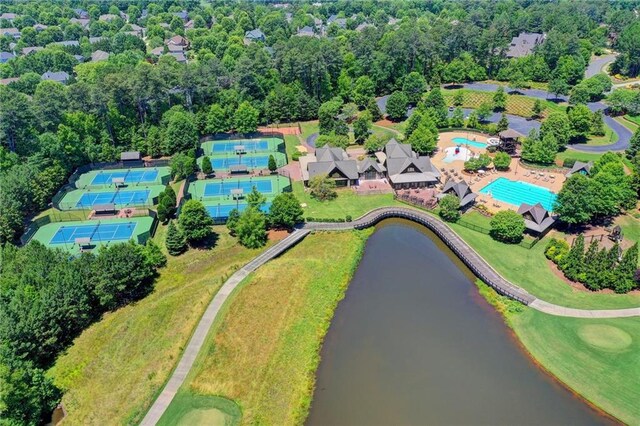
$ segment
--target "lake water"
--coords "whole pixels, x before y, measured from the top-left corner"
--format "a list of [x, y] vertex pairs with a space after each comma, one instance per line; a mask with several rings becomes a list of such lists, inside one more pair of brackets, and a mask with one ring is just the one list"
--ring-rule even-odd
[[339, 304], [322, 349], [316, 387], [307, 425], [462, 425], [531, 425], [606, 424], [611, 423], [535, 366], [521, 349], [498, 313], [482, 299], [473, 283], [473, 276], [438, 239], [422, 227], [405, 221], [390, 220], [382, 223], [368, 241], [363, 258], [343, 300]]

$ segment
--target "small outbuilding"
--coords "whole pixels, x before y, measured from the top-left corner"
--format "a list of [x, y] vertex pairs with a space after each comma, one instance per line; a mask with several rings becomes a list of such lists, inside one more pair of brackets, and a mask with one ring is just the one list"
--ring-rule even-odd
[[576, 161], [570, 171], [566, 175], [567, 178], [571, 177], [574, 174], [579, 173], [585, 175], [589, 175], [590, 171], [593, 166], [593, 162], [591, 161], [590, 161], [586, 163], [580, 161]]
[[439, 200], [449, 194], [458, 197], [460, 206], [461, 209], [465, 209], [473, 204], [478, 195], [478, 194], [472, 192], [472, 191], [468, 184], [463, 180], [456, 182], [451, 179], [445, 183], [441, 193], [435, 197]]
[[524, 219], [526, 229], [535, 234], [545, 234], [555, 222], [555, 218], [551, 216], [549, 212], [539, 203], [532, 205], [526, 203], [522, 203], [518, 210], [518, 214], [522, 215]]
[[514, 154], [516, 152], [516, 148], [521, 138], [525, 137], [523, 134], [513, 129], [508, 129], [503, 131], [498, 134], [500, 141], [500, 149], [510, 154]]
[[124, 167], [141, 166], [143, 163], [140, 151], [129, 151], [127, 152], [122, 152], [120, 158], [121, 162]]
[[118, 210], [117, 211], [116, 207], [114, 203], [109, 203], [105, 204], [97, 204], [93, 206], [94, 216], [111, 216], [116, 215]]

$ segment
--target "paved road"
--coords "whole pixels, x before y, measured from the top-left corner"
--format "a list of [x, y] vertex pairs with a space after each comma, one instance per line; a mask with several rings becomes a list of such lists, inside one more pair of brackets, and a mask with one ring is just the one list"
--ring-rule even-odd
[[614, 61], [617, 55], [615, 54], [606, 54], [608, 55], [603, 55], [595, 58], [591, 60], [585, 71], [585, 77], [588, 78], [592, 77], [597, 74], [606, 72], [603, 69], [606, 65]]
[[416, 209], [399, 207], [384, 207], [372, 210], [353, 222], [333, 223], [308, 223], [259, 255], [229, 277], [207, 307], [176, 367], [163, 390], [148, 411], [141, 424], [145, 426], [155, 426], [168, 407], [190, 372], [211, 328], [225, 303], [236, 288], [248, 275], [270, 260], [278, 256], [303, 239], [313, 230], [328, 231], [340, 231], [370, 227], [387, 218], [404, 218], [428, 227], [481, 279], [500, 293], [547, 314], [566, 317], [587, 318], [615, 318], [640, 316], [640, 308], [608, 310], [587, 310], [563, 307], [540, 300], [523, 289], [505, 279], [445, 223], [436, 217]]

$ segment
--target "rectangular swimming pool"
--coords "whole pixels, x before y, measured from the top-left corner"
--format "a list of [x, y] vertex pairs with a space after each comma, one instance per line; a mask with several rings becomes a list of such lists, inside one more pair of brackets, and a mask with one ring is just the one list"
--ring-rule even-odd
[[456, 137], [452, 139], [452, 142], [459, 145], [467, 145], [479, 148], [485, 148], [487, 147], [487, 143], [479, 142], [474, 140], [470, 140], [466, 138], [462, 137]]
[[266, 169], [268, 166], [269, 155], [261, 156], [237, 156], [235, 155], [224, 158], [211, 158], [212, 168], [215, 170], [228, 169], [230, 166], [242, 164], [247, 166], [249, 168], [262, 168]]
[[84, 225], [74, 225], [66, 226], [62, 225], [51, 239], [50, 244], [63, 244], [74, 243], [76, 238], [91, 238], [92, 242], [103, 242], [121, 240], [129, 240], [133, 234], [136, 227], [136, 222], [129, 222], [127, 223], [99, 223]]
[[137, 205], [143, 205], [147, 203], [150, 192], [149, 190], [135, 190], [131, 191], [121, 191], [99, 192], [95, 193], [89, 192], [85, 192], [77, 203], [75, 208], [88, 208], [98, 204], [108, 204], [113, 203], [120, 206]]
[[113, 178], [122, 178], [126, 184], [137, 183], [151, 183], [156, 181], [158, 177], [158, 170], [131, 170], [101, 171], [96, 175], [90, 185], [101, 185], [113, 183]]
[[501, 177], [482, 188], [479, 192], [483, 194], [487, 194], [491, 196], [495, 199], [518, 207], [523, 203], [533, 205], [539, 202], [547, 211], [552, 211], [557, 195], [548, 189], [540, 186], [521, 181], [514, 181]]
[[[235, 208], [236, 208], [241, 212], [247, 208], [247, 204], [243, 203], [237, 204], [210, 205], [205, 206], [210, 216], [215, 219], [224, 219], [228, 218], [230, 212]], [[268, 212], [271, 204], [269, 201], [262, 206], [261, 211]]]
[[235, 147], [242, 145], [247, 152], [264, 151], [269, 151], [269, 145], [268, 141], [262, 140], [233, 140], [231, 141], [219, 141], [213, 142], [212, 147], [212, 152], [216, 153], [235, 152]]

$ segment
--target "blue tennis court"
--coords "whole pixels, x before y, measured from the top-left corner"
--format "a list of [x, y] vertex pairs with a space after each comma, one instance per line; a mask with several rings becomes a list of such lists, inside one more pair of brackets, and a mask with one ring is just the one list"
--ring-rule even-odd
[[136, 205], [145, 204], [149, 197], [151, 190], [135, 190], [133, 191], [118, 191], [94, 193], [88, 192], [83, 194], [75, 206], [78, 208], [84, 208], [91, 207], [98, 204], [108, 204], [113, 203], [117, 205]]
[[227, 169], [233, 165], [237, 165], [241, 164], [245, 165], [249, 168], [268, 168], [268, 156], [256, 156], [252, 157], [236, 156], [231, 156], [227, 158], [212, 158], [211, 160], [212, 166], [214, 170], [218, 169]]
[[113, 178], [120, 178], [124, 179], [124, 183], [151, 183], [156, 181], [158, 177], [158, 170], [120, 170], [116, 171], [102, 171], [97, 174], [90, 185], [100, 185], [113, 183]]
[[244, 193], [250, 193], [254, 187], [261, 193], [272, 193], [272, 184], [271, 180], [267, 180], [247, 181], [249, 180], [237, 181], [229, 180], [227, 181], [208, 183], [205, 186], [203, 195], [207, 197], [227, 195], [231, 194], [231, 190], [236, 189], [242, 189]]
[[92, 242], [103, 241], [129, 240], [133, 234], [136, 226], [136, 222], [128, 222], [126, 223], [99, 223], [84, 225], [79, 225], [61, 226], [52, 238], [49, 244], [63, 244], [74, 243], [76, 238], [91, 238]]
[[243, 146], [246, 152], [259, 151], [269, 151], [269, 145], [267, 141], [261, 140], [252, 141], [250, 140], [234, 140], [236, 141], [218, 142], [214, 142], [212, 148], [212, 152], [216, 153], [235, 152], [237, 146]]
[[[210, 216], [215, 219], [224, 219], [228, 218], [230, 212], [235, 208], [236, 208], [241, 212], [247, 208], [247, 204], [242, 203], [240, 204], [215, 205], [205, 206]], [[268, 211], [271, 203], [267, 202], [260, 209], [266, 213]]]

